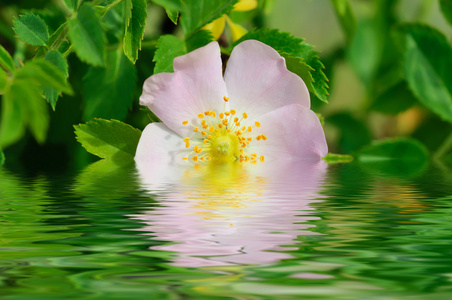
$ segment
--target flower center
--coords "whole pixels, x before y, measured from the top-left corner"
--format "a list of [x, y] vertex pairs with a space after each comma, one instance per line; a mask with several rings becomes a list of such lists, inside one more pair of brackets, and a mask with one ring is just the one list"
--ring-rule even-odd
[[190, 138], [184, 138], [186, 149], [193, 149], [183, 160], [191, 159], [195, 162], [202, 161], [211, 161], [223, 163], [236, 161], [256, 163], [259, 160], [264, 162], [264, 155], [258, 157], [257, 153], [248, 153], [248, 146], [254, 141], [264, 141], [268, 138], [263, 134], [257, 134], [256, 132], [260, 126], [259, 122], [255, 121], [253, 126], [249, 126], [248, 118], [248, 114], [244, 111], [240, 118], [234, 109], [226, 110], [226, 103], [230, 100], [226, 97], [224, 97], [225, 104], [224, 111], [218, 114], [214, 111], [207, 111], [198, 115], [194, 122], [190, 123], [187, 119], [181, 124], [192, 126], [196, 136]]

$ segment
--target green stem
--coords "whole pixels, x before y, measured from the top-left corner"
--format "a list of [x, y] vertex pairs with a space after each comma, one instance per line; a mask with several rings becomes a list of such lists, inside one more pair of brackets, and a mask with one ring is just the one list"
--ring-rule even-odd
[[112, 3], [106, 6], [105, 7], [106, 11], [107, 11], [118, 4], [124, 0], [117, 0], [113, 2]]
[[437, 159], [442, 157], [449, 152], [452, 148], [452, 131], [435, 153], [434, 156], [435, 159]]

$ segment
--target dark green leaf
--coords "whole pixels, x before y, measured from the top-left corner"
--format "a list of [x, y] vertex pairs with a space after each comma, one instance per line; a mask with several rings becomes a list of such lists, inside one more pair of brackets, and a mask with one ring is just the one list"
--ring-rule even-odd
[[77, 139], [87, 151], [102, 158], [110, 159], [114, 161], [123, 162], [128, 160], [132, 160], [135, 155], [137, 145], [141, 135], [141, 131], [129, 125], [116, 120], [94, 119], [96, 120], [74, 126]]
[[329, 153], [322, 159], [325, 161], [329, 164], [342, 163], [348, 163], [354, 160], [353, 156], [349, 155], [346, 155]]
[[[321, 100], [327, 103], [328, 91], [328, 80], [323, 71], [324, 67], [318, 56], [318, 52], [313, 50], [313, 46], [306, 43], [301, 39], [293, 36], [289, 33], [271, 29], [260, 29], [251, 31], [244, 35], [241, 39], [234, 43], [234, 46], [245, 40], [253, 39], [258, 40], [272, 47], [279, 52], [294, 58], [299, 58], [306, 64], [313, 69], [310, 73], [312, 77], [311, 92]], [[297, 68], [302, 68], [302, 65]]]
[[190, 0], [186, 0], [182, 2], [182, 7], [180, 20], [182, 28], [184, 32], [187, 36], [192, 33], [200, 29], [205, 25], [211, 22], [232, 10], [234, 4], [238, 2], [238, 0], [222, 0], [208, 1]]
[[373, 173], [377, 172], [394, 176], [400, 176], [404, 178], [417, 176], [424, 170], [428, 162], [428, 152], [424, 145], [412, 138], [395, 138], [377, 141], [367, 146], [362, 148], [358, 154], [358, 159], [366, 168], [370, 169]]
[[371, 140], [371, 135], [365, 123], [360, 120], [354, 117], [347, 113], [339, 113], [334, 115], [327, 118], [326, 121], [328, 124], [332, 124], [340, 130], [339, 138], [339, 142], [340, 152], [345, 153], [350, 153], [359, 150], [363, 146], [369, 144]]
[[[68, 75], [68, 66], [66, 60], [60, 52], [56, 50], [50, 50], [46, 55], [44, 59], [50, 62], [54, 65], [64, 74], [66, 79], [67, 79]], [[51, 105], [53, 110], [55, 110], [56, 103], [60, 94], [61, 94], [61, 91], [53, 88], [44, 86], [43, 88], [44, 94], [44, 95], [47, 100]]]
[[97, 15], [95, 10], [91, 3], [84, 2], [80, 8], [75, 18], [69, 20], [69, 37], [78, 56], [81, 60], [96, 66], [104, 66], [105, 48], [105, 38], [100, 17]]
[[417, 101], [410, 90], [409, 90], [406, 82], [402, 81], [392, 86], [377, 97], [370, 107], [370, 109], [383, 113], [388, 114], [397, 114], [402, 112], [408, 109], [414, 105]]
[[159, 39], [156, 52], [155, 53], [153, 61], [156, 62], [154, 73], [167, 72], [173, 72], [173, 62], [174, 58], [183, 54], [187, 53], [185, 43], [181, 40], [172, 35], [162, 35]]
[[452, 71], [452, 49], [445, 36], [437, 30], [425, 25], [412, 24], [399, 27], [399, 31], [403, 37], [404, 59], [404, 71], [406, 80], [410, 88], [421, 103], [440, 116], [445, 120], [452, 122]]
[[125, 56], [120, 48], [116, 50], [107, 52], [107, 64], [105, 68], [97, 67], [91, 67], [83, 80], [83, 91], [85, 106], [83, 116], [86, 121], [95, 117], [112, 118], [123, 120], [127, 114], [127, 110], [131, 107], [136, 86], [137, 77], [135, 67]]
[[187, 52], [191, 52], [192, 51], [208, 44], [212, 41], [213, 41], [213, 37], [210, 31], [204, 30], [200, 30], [189, 37], [185, 40]]
[[1, 167], [4, 163], [5, 162], [5, 158], [4, 154], [0, 149], [0, 165]]
[[44, 142], [46, 136], [49, 123], [49, 116], [46, 104], [44, 100], [41, 96], [41, 88], [32, 81], [15, 78], [10, 87], [3, 96], [2, 105], [2, 116], [0, 126], [0, 147], [5, 148], [19, 140], [24, 135], [26, 126], [28, 126], [36, 140], [40, 143]]
[[446, 19], [449, 23], [451, 26], [452, 24], [452, 0], [440, 0], [440, 7], [443, 14]]
[[38, 83], [43, 87], [47, 87], [55, 89], [60, 90], [68, 94], [73, 94], [72, 90], [66, 80], [66, 76], [59, 68], [48, 61], [35, 59], [36, 60], [28, 61], [22, 68], [18, 69], [16, 73], [16, 77], [20, 79], [32, 80]]
[[15, 70], [13, 60], [11, 56], [1, 44], [0, 47], [0, 66], [11, 72]]
[[78, 8], [79, 2], [79, 0], [63, 0], [63, 1], [68, 8], [74, 12], [76, 12]]
[[138, 58], [138, 52], [141, 48], [141, 42], [143, 38], [144, 31], [146, 24], [147, 13], [146, 6], [146, 0], [132, 0], [131, 18], [128, 24], [124, 38], [124, 51], [127, 56], [134, 64]]
[[46, 45], [49, 39], [49, 35], [48, 31], [47, 26], [43, 20], [38, 16], [32, 13], [28, 13], [25, 15], [23, 15], [13, 21], [14, 26], [13, 28], [19, 39], [23, 41], [28, 44], [36, 46], [42, 46]]
[[335, 11], [345, 35], [347, 42], [349, 42], [352, 40], [356, 27], [356, 22], [355, 17], [352, 11], [351, 6], [348, 0], [331, 0], [332, 3], [335, 9]]

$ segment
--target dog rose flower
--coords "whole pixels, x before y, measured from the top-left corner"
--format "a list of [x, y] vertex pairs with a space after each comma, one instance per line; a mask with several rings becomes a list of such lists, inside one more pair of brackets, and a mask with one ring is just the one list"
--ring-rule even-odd
[[213, 162], [220, 163], [240, 161], [253, 163], [283, 159], [319, 160], [327, 154], [328, 150], [322, 126], [316, 114], [310, 110], [309, 92], [301, 78], [295, 74], [287, 70], [284, 59], [272, 48], [258, 41], [248, 40], [236, 45], [230, 57], [223, 77], [222, 64], [218, 42], [214, 42], [173, 60], [174, 73], [159, 73], [148, 78], [145, 82], [139, 103], [148, 107], [163, 123], [150, 123], [144, 130], [137, 148], [135, 159], [137, 164], [154, 162], [165, 163]]

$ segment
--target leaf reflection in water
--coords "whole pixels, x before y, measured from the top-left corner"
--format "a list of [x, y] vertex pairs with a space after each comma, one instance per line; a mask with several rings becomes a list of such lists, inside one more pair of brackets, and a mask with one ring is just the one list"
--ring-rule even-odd
[[[236, 164], [187, 167], [182, 172], [180, 166], [166, 169], [138, 166], [142, 187], [150, 194], [155, 195], [155, 200], [159, 204], [152, 209], [130, 217], [143, 221], [147, 225], [140, 230], [148, 232], [154, 239], [172, 242], [150, 249], [176, 252], [172, 265], [183, 267], [200, 267], [236, 264], [262, 264], [273, 263], [293, 256], [283, 251], [297, 250], [297, 236], [319, 234], [310, 230], [311, 225], [305, 223], [318, 217], [308, 216], [314, 211], [310, 204], [319, 200], [319, 194], [326, 171], [326, 163], [309, 161], [281, 161], [276, 164], [265, 163], [254, 165], [246, 165]], [[156, 182], [157, 177], [167, 181]]]

